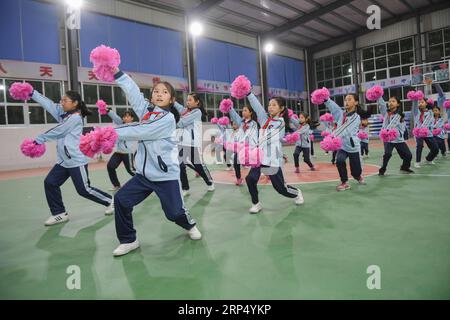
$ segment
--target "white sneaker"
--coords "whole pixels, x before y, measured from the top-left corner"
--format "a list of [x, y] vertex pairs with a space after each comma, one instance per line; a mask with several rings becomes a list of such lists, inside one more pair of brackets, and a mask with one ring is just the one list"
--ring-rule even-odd
[[117, 191], [121, 188], [119, 187], [112, 186], [109, 190], [110, 191], [116, 192]]
[[200, 232], [196, 226], [194, 226], [194, 227], [189, 230], [188, 229], [188, 234], [190, 238], [190, 239], [195, 240], [199, 240], [203, 237], [202, 236]]
[[299, 192], [296, 198], [295, 199], [295, 203], [296, 205], [300, 205], [304, 203], [304, 199], [302, 193], [300, 189], [298, 189], [298, 193]]
[[211, 192], [215, 190], [214, 182], [212, 185], [208, 186], [207, 191], [210, 192]]
[[421, 168], [421, 167], [420, 163], [415, 163], [414, 166], [416, 168]]
[[256, 213], [260, 212], [262, 209], [262, 207], [260, 203], [258, 201], [258, 203], [253, 205], [249, 210], [249, 212], [253, 214]]
[[227, 165], [226, 171], [231, 171], [232, 169], [231, 165], [229, 168]]
[[426, 164], [429, 165], [435, 165], [435, 162], [433, 161], [426, 161]]
[[45, 226], [49, 226], [58, 224], [63, 223], [69, 221], [69, 217], [67, 213], [63, 213], [61, 214], [60, 214], [52, 216], [45, 221]]
[[183, 197], [186, 197], [190, 195], [190, 194], [189, 190], [183, 190]]
[[126, 254], [138, 248], [139, 248], [140, 245], [138, 240], [136, 239], [134, 242], [130, 243], [120, 244], [113, 252], [113, 256], [121, 256]]
[[105, 215], [111, 215], [113, 214], [115, 210], [114, 201], [114, 197], [113, 197], [111, 202], [109, 206], [107, 207], [105, 211]]
[[221, 165], [224, 163], [221, 161], [216, 161], [215, 164], [217, 165]]

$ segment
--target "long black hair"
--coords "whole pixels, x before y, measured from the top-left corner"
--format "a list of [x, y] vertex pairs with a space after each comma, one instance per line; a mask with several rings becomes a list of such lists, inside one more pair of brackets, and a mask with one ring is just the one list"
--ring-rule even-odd
[[201, 119], [203, 122], [206, 121], [207, 112], [206, 111], [204, 107], [202, 99], [201, 99], [197, 93], [193, 92], [192, 92], [187, 95], [191, 95], [195, 102], [198, 102], [198, 107], [201, 111], [202, 113], [202, 117]]
[[309, 115], [305, 112], [300, 112], [299, 114], [304, 116], [305, 119], [305, 123], [309, 125], [311, 124], [311, 120]]
[[251, 120], [256, 121], [254, 122], [258, 123], [257, 119], [257, 115], [256, 113], [250, 105], [244, 105], [243, 108], [247, 108], [251, 114]]
[[[153, 91], [155, 87], [159, 84], [163, 84], [169, 92], [170, 96], [171, 100], [172, 99], [176, 98], [176, 92], [173, 86], [168, 82], [164, 81], [160, 81], [160, 82], [155, 83], [152, 90], [152, 94], [153, 96]], [[174, 102], [169, 105], [169, 110], [174, 116], [176, 123], [178, 123], [180, 119], [180, 115], [178, 111], [174, 106]]]
[[92, 113], [87, 107], [85, 103], [82, 99], [80, 94], [76, 91], [70, 90], [65, 92], [65, 95], [70, 98], [73, 102], [78, 102], [77, 107], [78, 110], [80, 110], [81, 116], [84, 117], [85, 117], [92, 114]]
[[353, 97], [356, 102], [358, 102], [358, 105], [356, 107], [356, 113], [359, 115], [361, 115], [363, 110], [361, 105], [360, 103], [359, 96], [358, 94], [350, 93], [348, 95], [347, 93], [347, 97], [349, 95]]
[[283, 97], [279, 97], [279, 96], [277, 97], [273, 97], [272, 99], [276, 101], [280, 108], [283, 107], [284, 109], [281, 114], [284, 120], [285, 126], [286, 128], [290, 128], [289, 124], [290, 122], [289, 113], [286, 105], [286, 101]]

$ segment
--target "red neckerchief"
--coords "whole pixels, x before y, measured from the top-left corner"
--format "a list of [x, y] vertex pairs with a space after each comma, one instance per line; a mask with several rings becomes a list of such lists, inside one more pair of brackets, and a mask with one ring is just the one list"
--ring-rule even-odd
[[251, 120], [248, 121], [248, 122], [244, 120], [243, 130], [245, 133], [248, 128], [249, 128], [248, 124]]
[[276, 121], [276, 120], [270, 117], [269, 117], [264, 125], [262, 129], [266, 129], [271, 121]]
[[389, 111], [388, 114], [388, 120], [390, 120], [390, 118], [392, 114], [393, 113]]
[[421, 112], [420, 119], [421, 124], [422, 123], [424, 118], [424, 112], [426, 111], [422, 110], [419, 112]]
[[156, 115], [160, 114], [162, 112], [156, 112], [152, 111], [147, 113], [143, 116], [142, 120], [147, 120], [149, 119], [151, 115], [155, 114]]
[[186, 109], [181, 115], [181, 116], [185, 116], [187, 114], [192, 111], [191, 109], [187, 108]]

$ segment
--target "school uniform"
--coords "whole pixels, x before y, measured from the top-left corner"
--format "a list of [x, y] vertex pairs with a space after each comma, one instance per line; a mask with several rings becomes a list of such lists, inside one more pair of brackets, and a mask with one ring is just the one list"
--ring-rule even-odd
[[360, 159], [360, 139], [356, 136], [361, 122], [360, 117], [355, 111], [347, 113], [332, 100], [328, 99], [325, 104], [328, 109], [333, 116], [337, 125], [332, 134], [336, 137], [341, 137], [342, 141], [342, 145], [341, 149], [337, 151], [336, 158], [336, 164], [340, 177], [342, 183], [346, 183], [348, 180], [346, 161], [349, 157], [351, 174], [356, 180], [360, 181], [362, 172], [362, 169]]
[[261, 167], [252, 167], [246, 179], [247, 185], [254, 205], [259, 203], [257, 184], [262, 172], [269, 177], [274, 188], [279, 194], [289, 198], [296, 198], [301, 195], [300, 190], [292, 186], [286, 184], [282, 172], [282, 165], [284, 161], [283, 157], [281, 141], [285, 134], [285, 124], [282, 117], [269, 117], [264, 108], [252, 92], [247, 97], [252, 108], [257, 115], [258, 121], [261, 127], [258, 144], [262, 152]]
[[424, 138], [420, 138], [416, 137], [416, 163], [420, 163], [421, 161], [423, 146], [424, 141], [430, 150], [430, 151], [426, 157], [426, 161], [433, 161], [437, 155], [439, 151], [437, 144], [433, 137], [432, 131], [434, 123], [434, 118], [433, 114], [431, 110], [419, 110], [418, 101], [414, 99], [412, 106], [413, 113], [414, 117], [414, 128], [428, 128], [428, 136]]
[[57, 163], [48, 174], [44, 181], [45, 192], [47, 201], [52, 215], [54, 216], [67, 212], [63, 203], [60, 187], [70, 177], [74, 184], [75, 188], [79, 195], [83, 197], [105, 206], [109, 206], [112, 200], [112, 196], [96, 188], [90, 186], [88, 171], [88, 160], [80, 150], [79, 145], [83, 127], [83, 120], [78, 110], [67, 112], [64, 111], [61, 105], [55, 103], [38, 92], [34, 90], [31, 98], [42, 106], [58, 121], [58, 125], [39, 135], [35, 140], [37, 144], [42, 144], [48, 141], [57, 140]]
[[385, 171], [387, 167], [389, 161], [392, 156], [393, 149], [396, 149], [399, 155], [403, 162], [399, 170], [408, 170], [411, 164], [412, 156], [411, 152], [405, 141], [404, 134], [406, 130], [406, 122], [401, 122], [401, 117], [397, 110], [395, 113], [388, 112], [386, 103], [382, 97], [380, 97], [377, 102], [380, 111], [384, 118], [382, 126], [382, 129], [386, 129], [395, 130], [398, 132], [398, 137], [394, 140], [390, 142], [384, 142], [384, 148], [383, 163], [380, 170]]
[[[369, 151], [369, 138], [365, 138], [367, 139], [360, 139], [361, 151], [361, 156], [368, 155]], [[363, 132], [369, 135], [369, 126], [362, 126], [361, 124], [359, 131], [359, 132]]]
[[[107, 164], [107, 169], [110, 180], [114, 187], [120, 187], [120, 183], [117, 176], [116, 170], [119, 165], [123, 162], [127, 172], [133, 177], [135, 173], [134, 162], [133, 146], [134, 146], [133, 142], [118, 139], [116, 143], [116, 150], [111, 157]], [[107, 115], [112, 119], [114, 124], [119, 125], [124, 125], [123, 121], [114, 111], [110, 110]]]
[[180, 167], [178, 161], [178, 152], [176, 140], [176, 123], [173, 114], [167, 110], [151, 105], [144, 98], [139, 88], [129, 76], [120, 71], [115, 76], [116, 82], [126, 94], [127, 98], [141, 122], [115, 128], [120, 140], [128, 141], [137, 141], [138, 145], [135, 159], [136, 165], [136, 174], [114, 195], [115, 210], [116, 233], [121, 244], [132, 243], [136, 240], [136, 231], [133, 226], [132, 210], [134, 206], [140, 203], [154, 191], [161, 201], [161, 206], [167, 219], [187, 230], [192, 229], [196, 223], [184, 206], [180, 183]]
[[180, 177], [183, 190], [190, 190], [186, 169], [186, 164], [190, 162], [194, 169], [203, 179], [208, 186], [213, 185], [213, 179], [207, 167], [203, 163], [201, 148], [202, 146], [202, 120], [201, 122], [202, 113], [199, 108], [191, 109], [186, 108], [176, 102], [174, 105], [180, 114], [180, 120], [177, 125], [177, 129], [181, 129], [181, 133], [179, 135], [179, 151]]
[[443, 120], [440, 116], [439, 118], [435, 118], [434, 123], [433, 129], [441, 129], [441, 133], [437, 135], [434, 135], [434, 138], [442, 155], [446, 155], [445, 137], [444, 122], [444, 118]]
[[[251, 149], [252, 149], [258, 146], [258, 133], [259, 135], [258, 123], [251, 119], [247, 120], [240, 117], [233, 107], [230, 111], [230, 117], [232, 121], [236, 123], [239, 127], [237, 131], [234, 135], [234, 141], [241, 143], [248, 144]], [[238, 157], [237, 151], [234, 155], [234, 159], [233, 164], [236, 176], [237, 179], [241, 179], [241, 169]]]
[[298, 168], [299, 166], [299, 157], [302, 152], [304, 161], [310, 168], [315, 168], [310, 159], [310, 128], [309, 124], [300, 124], [298, 119], [291, 119], [291, 125], [296, 131], [299, 135], [299, 139], [295, 142], [296, 147], [293, 155], [295, 167]]

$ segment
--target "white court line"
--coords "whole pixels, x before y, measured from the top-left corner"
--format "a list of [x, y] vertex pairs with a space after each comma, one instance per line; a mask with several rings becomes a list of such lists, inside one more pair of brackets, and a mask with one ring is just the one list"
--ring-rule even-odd
[[438, 177], [450, 177], [450, 174], [421, 174], [417, 173], [409, 174], [401, 174], [387, 173], [386, 176], [410, 176], [412, 177], [417, 176], [421, 176]]

